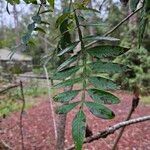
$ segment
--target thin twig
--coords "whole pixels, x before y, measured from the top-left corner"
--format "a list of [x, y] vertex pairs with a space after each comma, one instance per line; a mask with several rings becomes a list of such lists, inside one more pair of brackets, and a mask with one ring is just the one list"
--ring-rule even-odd
[[[44, 76], [38, 76], [26, 75], [20, 75], [19, 77], [23, 78], [27, 78], [32, 79], [32, 78], [39, 79], [48, 79]], [[51, 79], [50, 76], [49, 79]]]
[[49, 101], [50, 107], [52, 114], [52, 118], [54, 129], [54, 131], [55, 135], [54, 136], [56, 140], [57, 138], [57, 129], [56, 125], [55, 116], [53, 105], [51, 98], [51, 90], [50, 92], [51, 85], [49, 79], [50, 79], [48, 73], [46, 66], [48, 62], [47, 60], [46, 62], [43, 66], [45, 73], [45, 75], [47, 80], [47, 84], [48, 88], [47, 86], [48, 91]]
[[106, 0], [103, 0], [99, 7], [99, 11], [101, 11], [102, 7]]
[[20, 88], [22, 100], [23, 105], [22, 103], [22, 106], [20, 116], [20, 130], [21, 138], [21, 142], [22, 150], [26, 149], [25, 148], [24, 146], [24, 142], [23, 129], [23, 120], [22, 120], [25, 107], [25, 99], [24, 94], [22, 81], [20, 81]]
[[[0, 145], [1, 143], [4, 148], [5, 149], [9, 150], [13, 150], [13, 148], [8, 145], [5, 141], [1, 140]], [[0, 148], [1, 148], [1, 147], [0, 146]], [[2, 149], [3, 149], [3, 148], [2, 147]]]
[[136, 13], [142, 9], [143, 7], [142, 5], [141, 7], [130, 14], [126, 17], [114, 27], [109, 31], [104, 34], [104, 36], [107, 36], [113, 32], [117, 29], [125, 22], [130, 18]]
[[[141, 6], [141, 7], [130, 14], [126, 17], [114, 27], [109, 31], [104, 34], [103, 36], [108, 36], [109, 35], [117, 29], [124, 23], [129, 19], [135, 14], [143, 8], [143, 6]], [[87, 48], [91, 46], [92, 46], [92, 45], [97, 43], [97, 41], [94, 41], [85, 46], [85, 48]]]
[[16, 85], [11, 85], [1, 90], [0, 89], [0, 94], [2, 94], [8, 91], [9, 90], [17, 87], [21, 85], [17, 84], [14, 84]]
[[[139, 95], [137, 98], [136, 96], [135, 94], [132, 100], [132, 105], [128, 115], [127, 116], [126, 120], [124, 121], [126, 121], [130, 120], [132, 115], [137, 107], [139, 103]], [[123, 127], [122, 127], [116, 139], [112, 148], [112, 150], [116, 150], [117, 146], [117, 144], [118, 144], [120, 139], [121, 139], [122, 136], [126, 126], [125, 126]]]
[[[112, 134], [117, 130], [125, 126], [129, 126], [129, 125], [138, 123], [150, 120], [150, 115], [146, 116], [133, 119], [126, 121], [121, 122], [114, 125], [105, 129], [104, 131], [100, 132], [97, 133], [85, 139], [84, 143], [90, 143], [101, 138], [105, 138], [109, 135]], [[75, 147], [75, 145], [73, 145], [68, 148], [64, 150], [73, 150]]]

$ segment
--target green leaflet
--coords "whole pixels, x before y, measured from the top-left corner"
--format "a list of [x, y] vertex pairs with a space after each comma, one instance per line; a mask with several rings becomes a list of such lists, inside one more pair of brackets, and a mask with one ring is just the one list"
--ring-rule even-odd
[[32, 19], [35, 23], [40, 24], [41, 22], [41, 17], [38, 15], [36, 15], [32, 17]]
[[98, 103], [92, 102], [85, 102], [85, 103], [89, 110], [92, 114], [99, 118], [106, 119], [111, 119], [115, 117], [115, 115], [111, 110], [104, 106]]
[[77, 60], [78, 55], [73, 55], [75, 56], [72, 56], [60, 65], [57, 69], [59, 71], [63, 69], [65, 67], [69, 65], [73, 62]]
[[109, 37], [96, 35], [89, 35], [91, 36], [87, 36], [83, 37], [83, 40], [88, 41], [95, 41], [93, 40], [102, 41], [108, 41], [112, 42], [119, 41], [119, 39], [113, 37]]
[[131, 11], [135, 11], [140, 0], [130, 0], [130, 7]]
[[35, 27], [35, 23], [34, 22], [30, 24], [29, 23], [28, 27], [27, 27], [29, 32], [32, 32], [33, 31]]
[[89, 66], [92, 70], [92, 71], [96, 72], [107, 73], [120, 73], [125, 71], [129, 68], [128, 67], [121, 64], [114, 63], [110, 62], [102, 62], [98, 61], [100, 62], [95, 62], [88, 64]]
[[68, 46], [60, 52], [57, 56], [60, 56], [66, 53], [71, 51], [78, 45], [79, 41], [75, 42]]
[[37, 27], [33, 29], [35, 30], [33, 31], [38, 31], [43, 33], [46, 34], [46, 31], [43, 29], [39, 27]]
[[64, 21], [66, 19], [69, 17], [70, 13], [65, 13], [59, 17], [56, 21], [56, 24], [55, 25], [57, 29]]
[[81, 78], [77, 78], [75, 79], [69, 79], [60, 83], [57, 84], [53, 87], [55, 88], [59, 88], [63, 87], [75, 85], [73, 84], [81, 82], [82, 79]]
[[[48, 13], [49, 12], [53, 12], [53, 10], [49, 9], [47, 10], [43, 10], [45, 11], [40, 12], [40, 14]], [[44, 21], [43, 20], [43, 22], [44, 22]]]
[[55, 0], [47, 0], [48, 2], [52, 7], [53, 9], [54, 7]]
[[71, 91], [67, 91], [59, 94], [54, 97], [54, 100], [58, 102], [67, 102], [75, 98], [78, 94], [80, 90], [73, 90]]
[[57, 114], [66, 114], [67, 113], [77, 106], [80, 102], [73, 102], [75, 103], [66, 104], [68, 105], [63, 105], [57, 108], [56, 111]]
[[22, 41], [24, 44], [28, 44], [29, 41], [31, 37], [31, 33], [29, 32], [28, 32], [22, 37]]
[[20, 0], [5, 0], [12, 5], [17, 4], [21, 3], [20, 2]]
[[89, 89], [88, 92], [89, 94], [92, 98], [93, 99], [97, 102], [99, 103], [110, 104], [118, 104], [120, 102], [119, 98], [108, 92], [97, 89]]
[[86, 128], [85, 122], [86, 124], [86, 117], [83, 111], [81, 109], [76, 115], [74, 119], [73, 118], [72, 127], [72, 134], [75, 144], [76, 150], [82, 150], [82, 146], [84, 141]]
[[78, 45], [79, 41], [75, 42], [70, 45], [61, 51], [57, 56], [60, 56], [66, 53], [71, 51]]
[[87, 52], [92, 56], [100, 58], [107, 57], [113, 57], [118, 56], [128, 51], [129, 49], [124, 47], [118, 46], [104, 45], [100, 46], [97, 46], [87, 49]]
[[25, 3], [28, 4], [32, 3], [33, 4], [37, 4], [37, 1], [35, 0], [24, 0]]
[[66, 78], [77, 72], [80, 68], [77, 66], [74, 66], [67, 68], [61, 71], [56, 72], [53, 76], [52, 78], [55, 80], [61, 80]]
[[88, 78], [89, 82], [93, 84], [96, 88], [103, 89], [117, 89], [117, 85], [111, 80], [106, 78], [94, 76], [92, 77], [90, 77]]
[[92, 11], [98, 13], [100, 13], [100, 11], [92, 8], [83, 7], [79, 7], [76, 9], [88, 11]]

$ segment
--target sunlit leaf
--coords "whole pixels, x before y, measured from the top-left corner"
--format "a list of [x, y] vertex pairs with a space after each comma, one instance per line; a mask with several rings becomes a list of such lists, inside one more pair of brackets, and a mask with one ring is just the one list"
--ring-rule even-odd
[[53, 9], [54, 9], [55, 0], [47, 0], [49, 4], [50, 4]]
[[86, 121], [86, 117], [83, 111], [81, 109], [76, 115], [74, 119], [73, 118], [72, 127], [72, 134], [74, 141], [76, 149], [77, 150], [82, 150], [82, 146], [84, 141], [86, 128], [86, 123], [85, 125]]
[[97, 102], [99, 103], [110, 104], [116, 104], [120, 102], [119, 98], [108, 92], [102, 90], [96, 89], [89, 89], [88, 92], [89, 94], [92, 98], [93, 99]]
[[89, 102], [85, 102], [85, 103], [89, 110], [92, 114], [99, 118], [106, 119], [111, 119], [115, 117], [115, 114], [109, 109], [103, 105], [99, 104], [101, 103]]
[[150, 1], [149, 0], [145, 0], [144, 3], [144, 5], [142, 9], [141, 13], [140, 17], [141, 16], [140, 20], [139, 29], [139, 37], [138, 38], [139, 46], [140, 48], [143, 39], [146, 28], [146, 27], [148, 24], [149, 20], [148, 16], [150, 16]]

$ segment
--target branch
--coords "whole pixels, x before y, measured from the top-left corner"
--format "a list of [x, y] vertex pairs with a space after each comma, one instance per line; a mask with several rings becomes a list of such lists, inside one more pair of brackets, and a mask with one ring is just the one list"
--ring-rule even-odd
[[[48, 78], [44, 76], [38, 76], [26, 75], [20, 75], [21, 78], [31, 78], [42, 79], [46, 79]], [[48, 79], [51, 79], [50, 76]]]
[[[137, 107], [139, 103], [139, 99], [140, 101], [139, 96], [135, 95], [135, 91], [134, 93], [134, 96], [132, 100], [132, 105], [130, 110], [125, 121], [126, 121], [130, 120], [132, 115]], [[114, 143], [112, 150], [116, 150], [117, 146], [117, 144], [118, 144], [120, 139], [121, 139], [122, 136], [126, 126], [122, 127]]]
[[56, 125], [55, 116], [53, 105], [53, 103], [51, 99], [51, 93], [50, 89], [52, 85], [50, 83], [49, 79], [51, 79], [49, 76], [48, 71], [46, 66], [49, 60], [47, 60], [43, 66], [45, 72], [45, 76], [47, 81], [47, 87], [49, 99], [49, 106], [52, 113], [52, 118], [54, 129], [55, 136], [54, 134], [55, 139], [57, 139], [57, 129]]
[[24, 142], [23, 129], [23, 120], [22, 120], [25, 107], [25, 101], [24, 94], [22, 81], [20, 81], [20, 90], [22, 98], [22, 104], [23, 102], [20, 115], [20, 130], [21, 138], [21, 142], [22, 150], [26, 149], [24, 147]]
[[143, 6], [141, 6], [141, 7], [130, 14], [126, 17], [119, 23], [109, 31], [104, 34], [104, 36], [107, 36], [113, 32], [117, 29], [125, 22], [132, 17], [132, 16], [143, 8]]
[[[104, 34], [103, 36], [107, 36], [113, 32], [117, 29], [124, 23], [129, 19], [135, 14], [143, 8], [143, 6], [141, 6], [141, 7], [130, 14], [126, 17], [114, 27], [109, 31]], [[85, 48], [87, 48], [91, 46], [92, 45], [97, 43], [97, 41], [93, 41], [95, 42], [92, 42], [85, 46]]]
[[[101, 132], [99, 132], [93, 135], [92, 136], [85, 139], [84, 143], [90, 143], [101, 138], [105, 138], [109, 135], [112, 134], [117, 130], [125, 126], [130, 126], [128, 125], [135, 124], [141, 122], [147, 121], [150, 120], [150, 115], [148, 116], [146, 116], [133, 119], [126, 121], [121, 122], [114, 125], [110, 127], [109, 127], [103, 131]], [[73, 145], [68, 148], [64, 150], [73, 150], [75, 147], [75, 145]]]
[[0, 94], [7, 92], [9, 90], [17, 87], [21, 85], [18, 84], [14, 84], [16, 85], [11, 85], [1, 90], [0, 89]]
[[2, 150], [3, 148], [9, 150], [13, 150], [13, 148], [8, 145], [5, 141], [1, 140], [0, 143], [0, 149], [2, 144]]

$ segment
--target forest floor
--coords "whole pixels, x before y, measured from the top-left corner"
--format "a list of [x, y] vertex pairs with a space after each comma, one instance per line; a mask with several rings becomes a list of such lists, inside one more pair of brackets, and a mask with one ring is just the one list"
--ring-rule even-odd
[[[55, 144], [54, 131], [51, 112], [47, 98], [43, 96], [39, 102], [31, 108], [28, 109], [23, 115], [23, 132], [24, 138], [25, 150], [55, 150]], [[150, 122], [145, 122], [136, 124], [126, 127], [125, 131], [118, 145], [118, 150], [150, 150]], [[86, 110], [85, 110], [88, 115], [87, 119], [89, 127], [92, 129], [93, 133], [96, 133], [97, 131], [101, 131], [108, 127], [125, 119], [127, 115], [131, 105], [132, 95], [126, 92], [118, 91], [116, 95], [120, 97], [121, 103], [116, 105], [110, 106], [110, 108], [114, 111], [116, 115], [115, 119], [111, 120], [104, 120], [97, 118], [92, 115]], [[6, 143], [14, 150], [21, 150], [21, 140], [19, 122], [20, 113], [16, 112], [3, 119], [0, 120], [0, 140]], [[91, 143], [84, 145], [84, 150], [110, 150], [112, 146], [116, 136], [119, 132], [118, 131], [113, 134], [109, 136], [105, 139], [100, 139]], [[72, 118], [76, 114], [77, 110], [73, 110], [68, 114], [67, 118], [66, 135], [66, 139], [65, 143], [67, 147], [72, 144], [71, 127]], [[134, 113], [132, 118], [140, 117], [145, 115], [149, 115], [150, 111], [150, 105], [146, 105], [142, 103], [140, 104]]]

